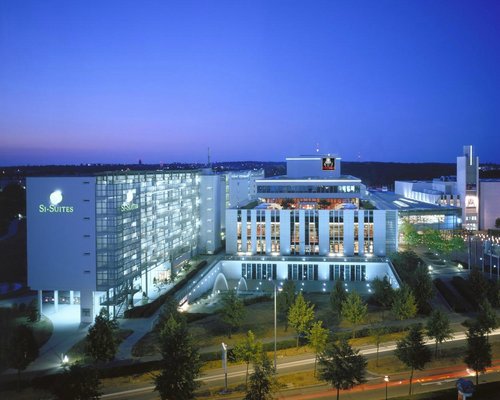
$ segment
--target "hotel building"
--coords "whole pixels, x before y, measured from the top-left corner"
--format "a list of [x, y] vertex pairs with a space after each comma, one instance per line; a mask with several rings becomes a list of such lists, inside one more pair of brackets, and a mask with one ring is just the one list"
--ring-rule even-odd
[[246, 172], [247, 188], [238, 191], [226, 190], [226, 181], [235, 182], [234, 173], [215, 174], [210, 169], [198, 171], [113, 172], [84, 177], [41, 177], [27, 178], [28, 266], [28, 285], [39, 292], [39, 307], [42, 311], [42, 291], [53, 292], [55, 307], [61, 302], [80, 305], [82, 322], [91, 322], [102, 306], [106, 307], [111, 317], [121, 315], [126, 308], [140, 300], [144, 294], [149, 297], [155, 289], [154, 282], [168, 278], [172, 270], [189, 258], [200, 253], [211, 254], [221, 249], [221, 225], [227, 201], [231, 200], [237, 204], [250, 201], [255, 194], [251, 181], [264, 175], [262, 171]]
[[234, 208], [226, 210], [226, 247], [227, 259], [222, 262], [229, 279], [236, 280], [241, 277], [247, 281], [247, 286], [252, 286], [252, 281], [289, 279], [327, 282], [339, 279], [360, 282], [387, 275], [396, 287], [398, 283], [385, 256], [397, 251], [398, 239], [398, 212], [394, 210], [363, 209], [363, 199], [367, 190], [358, 178], [341, 174], [341, 158], [331, 155], [286, 158], [288, 175], [256, 180], [257, 196], [261, 202], [250, 208]]

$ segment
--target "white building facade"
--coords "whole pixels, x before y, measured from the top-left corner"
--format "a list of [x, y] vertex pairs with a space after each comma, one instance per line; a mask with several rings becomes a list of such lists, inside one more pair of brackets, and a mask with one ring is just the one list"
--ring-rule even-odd
[[386, 256], [397, 250], [397, 235], [398, 215], [396, 210], [281, 210], [264, 209], [237, 210], [226, 210], [226, 254], [231, 255], [264, 255], [287, 256], [291, 255], [344, 256]]
[[[261, 203], [245, 209], [235, 208], [226, 210], [226, 252], [225, 269], [232, 268], [227, 274], [232, 280], [243, 279], [249, 287], [260, 288], [254, 283], [265, 284], [265, 280], [280, 281], [287, 279], [298, 281], [320, 281], [327, 282], [337, 280], [358, 282], [388, 276], [396, 288], [397, 280], [386, 256], [398, 250], [398, 214], [396, 210], [371, 210], [361, 208], [361, 200], [366, 190], [360, 180], [351, 176], [341, 174], [341, 159], [333, 155], [315, 155], [287, 158], [287, 175], [264, 179], [256, 179], [257, 195]], [[319, 290], [314, 285], [308, 290]]]

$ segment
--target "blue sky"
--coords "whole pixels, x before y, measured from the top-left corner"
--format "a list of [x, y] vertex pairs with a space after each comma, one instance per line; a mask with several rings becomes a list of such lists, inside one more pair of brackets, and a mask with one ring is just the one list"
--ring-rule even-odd
[[281, 161], [288, 155], [312, 153], [319, 142], [320, 151], [338, 153], [347, 161], [453, 162], [465, 144], [474, 144], [482, 161], [500, 162], [500, 1], [253, 1], [34, 1], [0, 0], [0, 165], [100, 162], [204, 162], [208, 146], [215, 161], [246, 160]]

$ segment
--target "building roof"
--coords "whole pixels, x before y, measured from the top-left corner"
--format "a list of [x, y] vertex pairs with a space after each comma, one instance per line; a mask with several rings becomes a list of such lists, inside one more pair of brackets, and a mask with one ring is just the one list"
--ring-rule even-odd
[[441, 206], [439, 205], [421, 202], [413, 199], [409, 199], [391, 192], [369, 191], [370, 195], [369, 200], [374, 204], [377, 209], [384, 210], [412, 211], [415, 210], [459, 210], [459, 207], [449, 206]]
[[316, 177], [312, 176], [299, 178], [295, 177], [290, 177], [286, 175], [282, 175], [261, 179], [257, 179], [255, 183], [259, 184], [273, 182], [286, 182], [288, 181], [292, 183], [308, 183], [317, 184], [334, 182], [338, 182], [340, 183], [344, 182], [349, 183], [355, 182], [356, 183], [361, 183], [361, 179], [355, 177], [350, 175], [342, 175], [339, 177], [334, 178]]

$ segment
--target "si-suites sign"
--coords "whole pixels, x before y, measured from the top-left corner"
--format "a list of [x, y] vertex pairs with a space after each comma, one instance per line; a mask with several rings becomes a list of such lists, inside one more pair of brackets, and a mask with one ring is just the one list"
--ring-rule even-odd
[[73, 213], [75, 207], [71, 206], [65, 206], [60, 204], [63, 200], [63, 196], [61, 190], [54, 190], [49, 197], [50, 205], [40, 204], [38, 208], [40, 213]]

